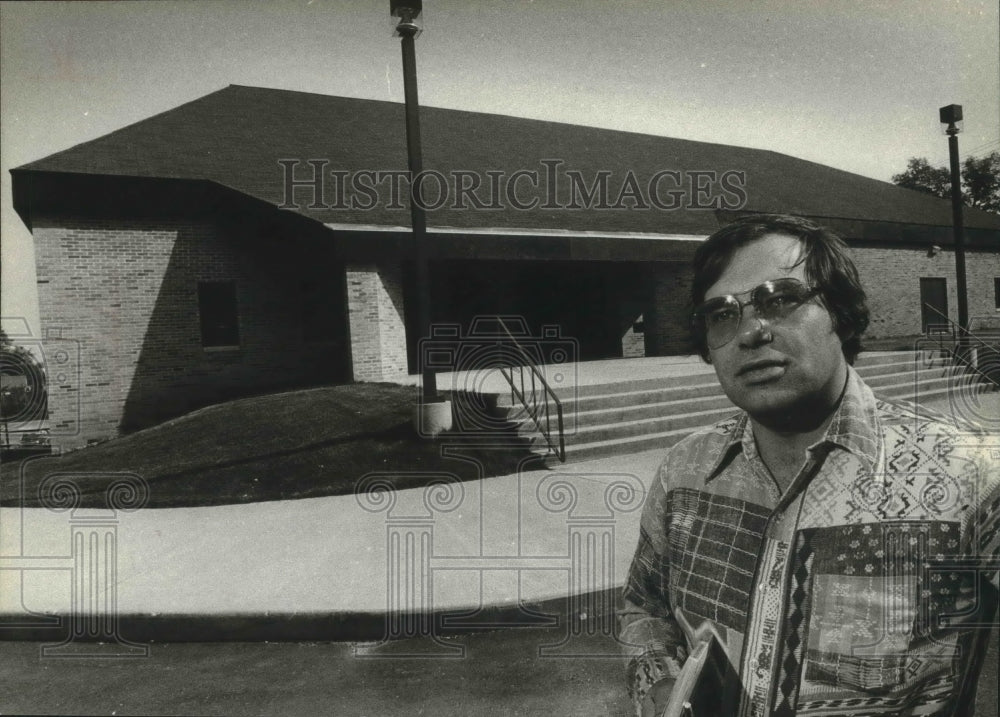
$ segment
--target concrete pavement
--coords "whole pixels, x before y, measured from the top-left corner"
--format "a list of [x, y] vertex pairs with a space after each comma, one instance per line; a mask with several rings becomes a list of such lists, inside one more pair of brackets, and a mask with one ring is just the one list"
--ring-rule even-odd
[[[419, 637], [431, 631], [420, 615], [448, 613], [448, 626], [466, 629], [546, 622], [533, 613], [609, 621], [613, 594], [622, 583], [637, 540], [639, 508], [664, 450], [657, 449], [465, 483], [449, 483], [447, 475], [433, 476], [445, 484], [406, 491], [214, 507], [126, 511], [64, 511], [0, 508], [0, 638], [79, 641], [212, 640], [359, 639]], [[566, 373], [577, 386], [709, 373], [712, 369], [691, 356], [587, 362]], [[442, 376], [441, 388], [501, 380], [495, 371]], [[987, 413], [994, 413], [996, 394], [982, 397]]]
[[[485, 625], [524, 618], [520, 605], [564, 606], [566, 596], [607, 592], [621, 585], [636, 543], [639, 510], [662, 451], [650, 451], [632, 456], [607, 458], [503, 477], [385, 493], [200, 508], [179, 508], [125, 512], [0, 508], [0, 610], [6, 636], [45, 640], [105, 613], [117, 616], [115, 630], [128, 639], [379, 639], [386, 628], [385, 615], [481, 612]], [[64, 616], [59, 628], [40, 624], [42, 615]]]

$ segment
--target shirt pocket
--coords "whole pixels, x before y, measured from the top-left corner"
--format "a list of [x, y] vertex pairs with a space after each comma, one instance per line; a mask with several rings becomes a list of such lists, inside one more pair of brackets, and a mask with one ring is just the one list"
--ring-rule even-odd
[[674, 605], [697, 617], [713, 621], [727, 628], [743, 632], [746, 626], [749, 599], [755, 567], [764, 538], [768, 512], [766, 508], [742, 500], [686, 489], [674, 489], [667, 495], [669, 580], [670, 594]]
[[[940, 550], [956, 538], [958, 526], [952, 523], [913, 522], [898, 524], [866, 524], [814, 530], [806, 539], [811, 546], [807, 560], [811, 594], [805, 638], [804, 675], [806, 682], [873, 694], [889, 693], [953, 672], [956, 653], [956, 633], [942, 628], [942, 616], [960, 614], [974, 589], [970, 577], [959, 571], [932, 568]], [[949, 561], [938, 561], [944, 567]]]

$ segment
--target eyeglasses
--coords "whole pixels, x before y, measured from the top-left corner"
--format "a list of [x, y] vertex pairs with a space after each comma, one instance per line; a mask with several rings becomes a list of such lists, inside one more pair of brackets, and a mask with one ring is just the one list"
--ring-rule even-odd
[[[807, 286], [795, 278], [783, 278], [765, 282], [746, 292], [709, 299], [693, 311], [694, 330], [703, 334], [710, 349], [718, 349], [730, 342], [738, 333], [744, 307], [753, 305], [757, 317], [772, 322], [783, 319], [820, 292], [819, 288]], [[750, 296], [747, 302], [740, 301], [737, 296]]]

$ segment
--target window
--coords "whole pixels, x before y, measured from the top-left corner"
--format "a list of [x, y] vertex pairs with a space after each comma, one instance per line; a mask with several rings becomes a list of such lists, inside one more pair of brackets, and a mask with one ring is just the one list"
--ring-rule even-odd
[[995, 308], [1000, 311], [1000, 277], [994, 277], [994, 286]]
[[198, 286], [198, 296], [202, 345], [207, 348], [216, 347], [234, 347], [239, 345], [239, 334], [236, 291], [236, 283], [231, 281], [222, 282], [201, 282]]
[[333, 281], [312, 280], [301, 283], [301, 304], [302, 332], [303, 340], [307, 342], [317, 342], [330, 341], [336, 339], [336, 312], [337, 308], [334, 299], [335, 285]]

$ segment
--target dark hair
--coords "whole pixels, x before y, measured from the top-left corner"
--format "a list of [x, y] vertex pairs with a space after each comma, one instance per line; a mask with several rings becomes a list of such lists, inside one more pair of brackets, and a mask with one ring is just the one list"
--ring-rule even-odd
[[[855, 265], [843, 240], [832, 232], [804, 218], [777, 214], [763, 214], [743, 217], [712, 234], [696, 251], [693, 264], [694, 277], [691, 292], [692, 306], [697, 307], [703, 302], [706, 292], [724, 273], [737, 249], [769, 234], [780, 234], [799, 238], [804, 248], [799, 263], [804, 261], [807, 279], [820, 289], [820, 296], [834, 322], [846, 360], [852, 365], [861, 348], [861, 336], [869, 324], [869, 312], [864, 291]], [[695, 321], [692, 325], [693, 344], [704, 360], [709, 361], [709, 352], [703, 329]]]

